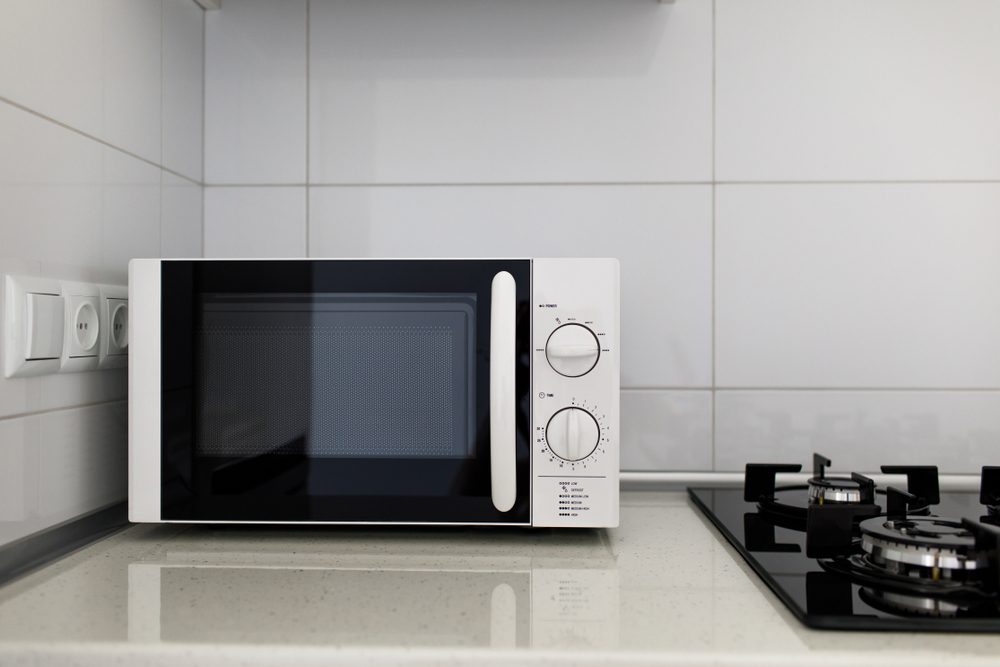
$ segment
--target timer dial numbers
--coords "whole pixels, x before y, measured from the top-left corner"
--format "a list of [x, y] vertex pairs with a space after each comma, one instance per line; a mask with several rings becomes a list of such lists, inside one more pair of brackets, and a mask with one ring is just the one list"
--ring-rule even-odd
[[551, 417], [546, 427], [545, 434], [546, 442], [553, 453], [560, 458], [567, 461], [578, 461], [584, 459], [594, 452], [600, 442], [601, 432], [599, 424], [592, 414], [582, 408], [574, 407], [568, 407], [560, 410]]
[[556, 328], [550, 335], [546, 343], [545, 351], [547, 360], [551, 367], [558, 373], [567, 377], [580, 377], [590, 372], [596, 365], [600, 356], [600, 350], [598, 338], [590, 328], [581, 324], [569, 323]]

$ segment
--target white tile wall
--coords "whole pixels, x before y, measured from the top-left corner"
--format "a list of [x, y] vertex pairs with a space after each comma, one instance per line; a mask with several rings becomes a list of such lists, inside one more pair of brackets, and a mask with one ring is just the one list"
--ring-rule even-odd
[[305, 183], [306, 176], [306, 0], [227, 0], [226, 10], [210, 12], [206, 17], [205, 180], [209, 183]]
[[628, 387], [709, 387], [711, 382], [711, 193], [708, 186], [659, 186], [445, 187], [310, 188], [310, 255], [359, 257], [610, 256], [621, 260], [622, 306], [622, 385]]
[[[201, 206], [202, 12], [189, 0], [99, 0], [19, 2], [0, 1], [0, 273], [13, 272], [70, 279], [125, 283], [130, 257], [201, 253]], [[0, 380], [0, 545], [124, 498], [125, 482], [125, 372], [117, 370]], [[186, 179], [167, 172], [164, 168], [185, 174]]]
[[0, 5], [0, 96], [149, 160], [158, 161], [160, 154], [160, 134], [161, 0], [81, 0], [69, 2], [54, 0], [26, 3], [3, 0]]
[[103, 55], [104, 126], [101, 138], [116, 146], [159, 164], [161, 155], [161, 138], [162, 0], [103, 0], [104, 23], [101, 44]]
[[707, 181], [711, 173], [711, 1], [682, 0], [666, 8], [647, 1], [557, 0], [512, 5], [501, 2], [313, 0], [310, 19], [310, 181], [316, 183], [386, 183]]
[[103, 0], [38, 0], [34, 2], [23, 2], [19, 0], [0, 0], [0, 77], [0, 97], [11, 100], [92, 135], [99, 136], [103, 131], [103, 81], [104, 53], [102, 45], [104, 28]]
[[210, 187], [205, 190], [205, 218], [212, 223], [205, 228], [204, 253], [206, 257], [302, 257], [306, 255], [306, 187]]
[[1000, 184], [903, 184], [899, 185], [815, 185], [719, 186], [716, 207], [716, 381], [722, 387], [891, 387], [1000, 388]]
[[5, 103], [0, 103], [0, 221], [0, 250], [4, 257], [89, 267], [101, 266], [101, 233], [103, 145]]
[[712, 470], [713, 463], [712, 436], [712, 394], [709, 390], [697, 391], [625, 390], [621, 393], [621, 470], [662, 470], [703, 471]]
[[978, 472], [980, 466], [997, 460], [997, 444], [1000, 440], [1000, 391], [978, 392], [918, 391], [718, 391], [716, 398], [716, 467], [721, 470], [741, 470], [750, 457], [766, 461], [790, 461], [804, 463], [808, 471], [812, 452], [820, 451], [832, 459], [834, 469], [877, 472], [882, 464], [919, 464], [938, 465], [943, 472]]
[[0, 545], [22, 537], [35, 531], [117, 502], [124, 497], [126, 486], [126, 402], [116, 402], [29, 416], [0, 420], [0, 482], [2, 505], [0, 512]]
[[204, 28], [205, 14], [193, 0], [163, 0], [163, 61], [162, 84], [163, 106], [162, 129], [163, 166], [195, 181], [202, 182], [204, 105]]
[[996, 111], [1000, 106], [1000, 42], [997, 38], [1000, 4], [992, 0], [953, 0], [945, 6], [931, 0], [846, 0], [834, 3], [791, 0], [716, 0], [716, 177], [726, 180], [1000, 179], [1000, 128]]
[[103, 152], [104, 164], [102, 228], [101, 233], [102, 265], [118, 284], [127, 284], [128, 276], [127, 271], [128, 261], [133, 258], [158, 256], [160, 248], [160, 169], [122, 153], [115, 149], [104, 147]]
[[199, 185], [165, 171], [161, 171], [160, 254], [164, 257], [202, 257], [203, 230], [202, 226], [203, 204], [203, 188]]
[[[296, 196], [208, 189], [205, 250], [217, 254], [298, 253], [304, 223], [311, 256], [435, 255], [611, 255], [621, 258], [623, 275], [623, 465], [630, 470], [736, 468], [749, 459], [782, 456], [806, 461], [809, 447], [823, 445], [839, 463], [934, 455], [950, 470], [972, 470], [994, 456], [986, 407], [1000, 388], [1000, 231], [1000, 122], [1000, 42], [994, 37], [1000, 6], [989, 0], [954, 0], [946, 9], [927, 0], [849, 0], [835, 5], [791, 0], [677, 0], [673, 3], [546, 0], [540, 2], [311, 0], [310, 4], [231, 0], [208, 24], [209, 94], [207, 143], [220, 157], [208, 180], [235, 185], [301, 185], [308, 174], [308, 206]], [[778, 398], [798, 437], [765, 429]], [[827, 404], [859, 420], [851, 430], [824, 415]], [[868, 437], [896, 429], [896, 439]]]

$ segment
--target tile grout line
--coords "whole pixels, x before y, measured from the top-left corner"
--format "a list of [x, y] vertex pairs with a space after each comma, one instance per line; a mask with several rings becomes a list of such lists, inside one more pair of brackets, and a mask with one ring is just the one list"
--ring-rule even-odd
[[744, 185], [767, 186], [822, 186], [855, 185], [994, 185], [1000, 184], [1000, 180], [898, 180], [838, 181], [833, 180], [789, 181], [602, 181], [575, 181], [493, 182], [348, 182], [341, 183], [327, 182], [316, 182], [250, 183], [246, 182], [236, 183], [223, 182], [217, 183], [200, 183], [178, 174], [183, 177], [205, 187], [306, 187], [337, 188], [437, 188], [460, 187], [541, 187], [557, 186], [570, 187], [636, 187], [659, 186], [681, 187], [686, 186], [729, 186]]
[[442, 187], [512, 187], [585, 186], [708, 186], [713, 184], [709, 181], [637, 182], [478, 182], [414, 182], [368, 183], [364, 182], [336, 183], [287, 181], [289, 182], [232, 182], [204, 183], [204, 187], [304, 187], [349, 188], [363, 187], [374, 188], [403, 187], [421, 188]]
[[72, 406], [57, 407], [8, 415], [0, 416], [0, 422], [12, 420], [32, 417], [60, 412], [117, 404], [127, 404], [127, 396], [122, 398], [71, 405]]
[[710, 263], [711, 269], [711, 293], [710, 298], [711, 306], [711, 469], [716, 471], [717, 451], [716, 367], [717, 363], [716, 348], [716, 277], [717, 273], [716, 262], [716, 200], [717, 196], [716, 181], [716, 66], [717, 62], [716, 47], [716, 0], [712, 0], [712, 32], [711, 47], [712, 51], [711, 122], [711, 255]]
[[304, 190], [305, 204], [304, 248], [306, 257], [311, 257], [310, 242], [311, 211], [310, 206], [310, 132], [311, 78], [310, 70], [311, 58], [311, 0], [306, 0], [306, 5], [305, 66], [305, 186]]
[[205, 185], [206, 177], [206, 147], [207, 125], [207, 11], [202, 8], [202, 115], [201, 124], [202, 128], [201, 147], [201, 177], [202, 181], [201, 192], [201, 256], [205, 258], [206, 227]]
[[722, 386], [700, 385], [677, 385], [649, 386], [637, 385], [635, 386], [622, 386], [620, 391], [639, 392], [710, 392], [714, 395], [718, 393], [743, 392], [774, 393], [795, 392], [830, 393], [836, 392], [852, 393], [1000, 393], [1000, 387], [910, 387], [831, 387], [809, 386]]
[[892, 386], [873, 386], [869, 387], [853, 386], [844, 387], [838, 386], [743, 386], [739, 385], [729, 386], [680, 386], [645, 386], [621, 387], [622, 391], [659, 391], [663, 392], [674, 391], [709, 391], [714, 393], [741, 392], [811, 392], [818, 393], [822, 392], [867, 393], [1000, 393], [1000, 388], [996, 387], [914, 387]]
[[[160, 38], [161, 42], [160, 47], [160, 129], [159, 135], [160, 153], [160, 161], [165, 162], [164, 150], [165, 102], [165, 84], [164, 71], [165, 53], [166, 9], [165, 0], [160, 0], [161, 10], [160, 20], [161, 24]], [[163, 220], [164, 186], [163, 172], [161, 167], [158, 192], [159, 196], [158, 217], [158, 256], [163, 257], [163, 247], [164, 229]]]
[[151, 166], [176, 176], [195, 185], [204, 186], [204, 184], [183, 174], [117, 146], [88, 133], [78, 129], [1, 95], [0, 102], [27, 113], [99, 144], [117, 151]]

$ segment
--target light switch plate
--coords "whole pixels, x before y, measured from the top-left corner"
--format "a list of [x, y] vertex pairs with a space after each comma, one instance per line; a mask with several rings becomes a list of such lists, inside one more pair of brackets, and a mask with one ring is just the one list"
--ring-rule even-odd
[[62, 296], [49, 294], [27, 293], [26, 298], [25, 320], [26, 330], [25, 344], [25, 360], [59, 359], [62, 351], [64, 328], [64, 305]]
[[[59, 281], [33, 277], [7, 274], [4, 278], [3, 353], [4, 376], [9, 378], [41, 375], [58, 372], [60, 368], [60, 359], [28, 359], [29, 350], [27, 313], [28, 309], [28, 294], [60, 296], [62, 289]], [[62, 348], [61, 342], [57, 347]]]

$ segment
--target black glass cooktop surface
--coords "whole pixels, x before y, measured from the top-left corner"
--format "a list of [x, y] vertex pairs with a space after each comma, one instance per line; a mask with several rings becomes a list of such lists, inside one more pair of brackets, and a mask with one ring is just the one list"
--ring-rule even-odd
[[[769, 587], [802, 622], [813, 628], [847, 630], [1000, 632], [1000, 578], [997, 553], [1000, 535], [995, 504], [983, 505], [988, 492], [937, 492], [937, 470], [927, 465], [907, 469], [912, 489], [878, 488], [862, 475], [824, 478], [822, 467], [808, 485], [775, 485], [774, 465], [764, 471], [765, 489], [760, 489], [760, 471], [750, 464], [747, 488], [691, 488], [689, 496]], [[788, 466], [778, 472], [792, 472]]]

